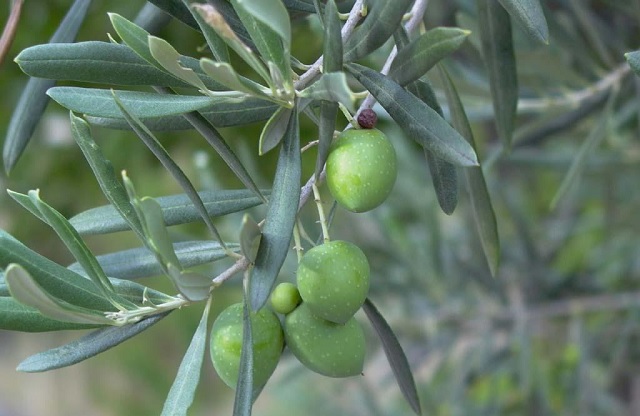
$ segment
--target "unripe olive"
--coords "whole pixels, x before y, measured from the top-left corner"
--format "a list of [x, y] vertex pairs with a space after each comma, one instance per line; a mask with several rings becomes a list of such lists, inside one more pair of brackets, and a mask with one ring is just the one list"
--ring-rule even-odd
[[[238, 378], [243, 335], [243, 303], [238, 303], [227, 307], [216, 319], [211, 330], [210, 351], [213, 365], [221, 379], [230, 387], [235, 389]], [[272, 311], [263, 308], [257, 312], [253, 312], [250, 317], [252, 326], [253, 352], [253, 363], [254, 371], [253, 378], [254, 386], [261, 387], [265, 384], [275, 369], [280, 358], [284, 343], [284, 336], [279, 319]]]
[[342, 324], [348, 321], [360, 308], [368, 295], [370, 274], [369, 264], [365, 255], [357, 246], [349, 242], [336, 240], [328, 242], [310, 249], [302, 258], [297, 268], [297, 282], [301, 297], [309, 309], [317, 316], [336, 323]]
[[297, 288], [294, 284], [287, 282], [279, 283], [271, 294], [270, 298], [271, 304], [274, 310], [275, 311], [282, 314], [287, 314], [294, 310], [301, 302], [301, 297]]
[[364, 365], [365, 349], [365, 339], [361, 324], [353, 317], [343, 325], [330, 322], [318, 317], [312, 313], [304, 301], [300, 306], [286, 316], [284, 328], [287, 345], [298, 360], [308, 368], [320, 374], [332, 377], [347, 377], [361, 374]]
[[326, 165], [326, 178], [328, 187], [332, 195], [340, 205], [353, 212], [363, 212], [368, 211], [380, 205], [389, 195], [395, 182], [397, 174], [397, 164], [395, 151], [391, 143], [383, 133], [376, 129], [350, 129], [341, 133], [331, 146]]

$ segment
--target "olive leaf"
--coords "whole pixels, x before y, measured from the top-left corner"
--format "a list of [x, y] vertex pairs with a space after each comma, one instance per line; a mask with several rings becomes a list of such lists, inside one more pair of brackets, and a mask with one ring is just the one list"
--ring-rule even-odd
[[188, 8], [203, 34], [208, 46], [216, 60], [220, 62], [230, 62], [230, 57], [227, 45], [211, 26], [209, 26], [203, 18], [194, 8], [190, 7], [190, 3], [189, 0], [182, 0], [183, 4]]
[[240, 233], [240, 246], [243, 254], [252, 264], [255, 260], [258, 246], [262, 233], [258, 224], [249, 214], [245, 214], [243, 217]]
[[253, 376], [254, 370], [253, 339], [252, 330], [250, 298], [245, 294], [243, 305], [243, 327], [242, 346], [240, 360], [238, 379], [235, 395], [234, 402], [233, 416], [251, 416], [254, 399], [254, 383]]
[[187, 411], [193, 402], [195, 392], [200, 380], [200, 375], [202, 364], [204, 359], [207, 335], [207, 325], [211, 300], [209, 298], [204, 309], [203, 314], [181, 363], [178, 372], [163, 406], [162, 415], [173, 416], [187, 415]]
[[507, 11], [507, 12], [519, 22], [527, 34], [532, 38], [545, 44], [549, 43], [549, 32], [546, 20], [539, 0], [498, 0], [501, 4]]
[[22, 304], [12, 297], [3, 295], [0, 299], [0, 329], [12, 331], [35, 332], [42, 332], [66, 330], [74, 330], [95, 328], [102, 325], [92, 324], [82, 324], [78, 323], [64, 322], [44, 316], [36, 309]]
[[265, 125], [261, 133], [259, 143], [259, 154], [262, 155], [273, 149], [282, 141], [292, 113], [292, 110], [285, 107], [280, 107], [272, 116]]
[[249, 294], [251, 305], [251, 310], [256, 311], [262, 307], [268, 298], [275, 281], [289, 250], [291, 238], [296, 219], [300, 195], [301, 162], [298, 115], [295, 108], [287, 128], [280, 150], [273, 187], [262, 232], [262, 236], [256, 257], [255, 266], [252, 270], [249, 282]]
[[[29, 142], [38, 123], [42, 116], [49, 100], [44, 93], [56, 84], [53, 80], [38, 78], [30, 78], [23, 90], [19, 100], [16, 105], [10, 120], [3, 148], [3, 160], [5, 172], [9, 173], [13, 168]], [[85, 0], [76, 0], [70, 8], [48, 43], [59, 43], [70, 42], [74, 40], [92, 2]]]
[[167, 316], [171, 311], [153, 315], [135, 323], [118, 327], [111, 326], [96, 330], [76, 340], [69, 343], [28, 357], [17, 366], [16, 370], [22, 372], [42, 372], [65, 367], [78, 363], [104, 352], [141, 333]]

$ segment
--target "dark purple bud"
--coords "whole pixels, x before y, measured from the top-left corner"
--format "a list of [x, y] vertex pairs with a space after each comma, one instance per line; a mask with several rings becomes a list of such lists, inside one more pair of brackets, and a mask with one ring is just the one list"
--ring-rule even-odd
[[360, 126], [364, 129], [371, 129], [375, 128], [377, 121], [377, 115], [374, 110], [370, 109], [363, 109], [357, 117], [357, 121]]

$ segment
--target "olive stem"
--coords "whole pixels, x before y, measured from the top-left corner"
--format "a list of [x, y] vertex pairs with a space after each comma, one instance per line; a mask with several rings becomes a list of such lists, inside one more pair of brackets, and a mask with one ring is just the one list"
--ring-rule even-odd
[[321, 226], [324, 243], [326, 243], [330, 241], [328, 229], [323, 207], [322, 202], [318, 188], [314, 182], [312, 186], [315, 201], [317, 205], [318, 210], [319, 220]]
[[301, 244], [301, 240], [298, 221], [294, 226], [293, 232], [294, 244], [294, 248], [296, 252], [297, 256], [298, 263], [300, 262], [303, 256], [302, 252], [304, 250]]
[[348, 109], [342, 103], [338, 102], [339, 107], [341, 111], [347, 120], [352, 126], [352, 127], [356, 129], [360, 129], [360, 127], [356, 120], [353, 117]]

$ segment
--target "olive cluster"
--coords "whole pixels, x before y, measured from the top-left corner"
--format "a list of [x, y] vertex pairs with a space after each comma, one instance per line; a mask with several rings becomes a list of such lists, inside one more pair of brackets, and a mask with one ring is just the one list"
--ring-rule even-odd
[[[281, 283], [273, 290], [270, 300], [273, 311], [267, 308], [251, 313], [254, 365], [254, 385], [261, 388], [275, 370], [285, 344], [298, 360], [311, 370], [330, 377], [347, 377], [361, 374], [365, 356], [365, 336], [361, 326], [354, 316], [364, 303], [369, 292], [370, 270], [366, 256], [356, 245], [345, 241], [330, 241], [309, 250], [299, 262], [297, 272], [297, 286], [291, 283]], [[340, 134], [332, 145], [326, 165], [328, 190], [340, 205], [353, 212], [364, 212], [379, 206], [388, 196], [395, 182], [397, 169], [395, 150], [383, 133], [375, 129], [351, 129]], [[234, 304], [220, 314], [213, 325], [211, 337], [211, 357], [215, 368], [222, 380], [229, 386], [236, 387], [242, 347], [242, 304]], [[275, 313], [284, 315], [283, 324]]]

